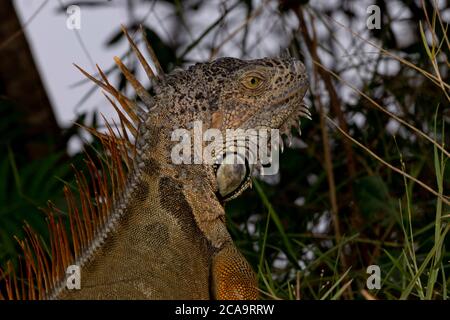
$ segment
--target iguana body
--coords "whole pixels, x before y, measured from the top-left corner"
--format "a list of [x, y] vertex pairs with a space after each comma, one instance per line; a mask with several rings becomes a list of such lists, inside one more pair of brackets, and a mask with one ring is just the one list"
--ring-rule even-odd
[[[216, 260], [220, 265], [223, 254], [219, 254], [225, 247], [230, 254], [224, 259], [231, 259], [232, 267], [244, 272], [236, 289], [243, 285], [242, 296], [238, 296], [238, 292], [228, 291], [228, 296], [256, 298], [255, 280], [249, 265], [235, 248], [224, 224], [224, 210], [218, 201], [209, 182], [208, 176], [201, 165], [171, 165], [165, 157], [165, 150], [167, 143], [163, 138], [164, 133], [152, 127], [152, 135], [148, 144], [152, 148], [152, 152], [144, 153], [142, 161], [145, 165], [137, 172], [133, 174], [127, 195], [124, 200], [121, 216], [111, 227], [103, 242], [94, 251], [88, 262], [81, 268], [82, 282], [82, 290], [65, 290], [54, 298], [89, 299], [210, 299], [211, 264]], [[239, 276], [238, 272], [230, 276]]]
[[[131, 75], [120, 61], [115, 60], [146, 106], [146, 113], [112, 88], [102, 73], [103, 81], [93, 80], [108, 92], [114, 95], [130, 116], [130, 124], [123, 120], [136, 136], [135, 155], [127, 175], [113, 172], [124, 185], [108, 206], [98, 199], [96, 205], [108, 211], [92, 233], [74, 218], [72, 233], [85, 232], [87, 240], [75, 240], [75, 255], [63, 251], [70, 245], [53, 244], [62, 247], [60, 270], [72, 259], [81, 267], [81, 290], [69, 290], [65, 288], [65, 274], [52, 271], [50, 285], [41, 280], [44, 298], [67, 299], [256, 299], [258, 295], [256, 277], [251, 267], [235, 246], [226, 228], [223, 198], [219, 196], [219, 184], [228, 184], [213, 165], [201, 164], [174, 164], [170, 157], [173, 144], [171, 133], [176, 128], [188, 128], [196, 120], [200, 120], [205, 128], [217, 128], [224, 132], [230, 128], [281, 128], [286, 134], [301, 115], [308, 116], [308, 110], [300, 104], [308, 86], [303, 65], [293, 58], [275, 59], [243, 60], [227, 58], [193, 66], [186, 70], [164, 75], [156, 62], [157, 77], [131, 41], [133, 48], [155, 86], [156, 96], [151, 97]], [[226, 198], [235, 197], [248, 186], [250, 175], [246, 175]], [[112, 159], [117, 151], [111, 143]], [[128, 111], [133, 105], [137, 111]], [[117, 165], [120, 161], [116, 159], [112, 163]]]

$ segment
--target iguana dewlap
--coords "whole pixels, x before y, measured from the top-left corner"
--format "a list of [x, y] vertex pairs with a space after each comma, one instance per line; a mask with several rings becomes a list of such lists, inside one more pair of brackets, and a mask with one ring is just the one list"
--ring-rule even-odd
[[135, 104], [114, 90], [104, 76], [102, 81], [95, 80], [104, 90], [114, 95], [124, 108], [135, 107], [128, 125], [136, 136], [135, 156], [120, 193], [108, 208], [107, 216], [86, 244], [73, 257], [75, 263], [81, 266], [81, 290], [68, 290], [64, 285], [64, 274], [60, 275], [61, 281], [43, 285], [46, 298], [66, 299], [256, 299], [258, 295], [256, 275], [249, 264], [233, 243], [225, 223], [224, 201], [240, 194], [250, 183], [251, 172], [245, 172], [232, 179], [233, 168], [203, 164], [174, 164], [170, 155], [175, 142], [171, 141], [172, 131], [179, 128], [192, 128], [193, 121], [201, 121], [204, 128], [216, 128], [225, 133], [226, 129], [273, 128], [289, 133], [292, 125], [298, 126], [298, 117], [303, 116], [309, 117], [309, 112], [302, 103], [308, 85], [304, 65], [295, 58], [268, 58], [246, 61], [233, 58], [221, 58], [211, 62], [195, 64], [186, 70], [178, 70], [170, 74], [164, 74], [156, 61], [156, 72], [152, 71], [132, 42], [133, 48], [153, 83], [156, 94], [151, 97], [131, 75], [123, 64], [118, 60], [119, 67], [134, 87], [141, 101]]

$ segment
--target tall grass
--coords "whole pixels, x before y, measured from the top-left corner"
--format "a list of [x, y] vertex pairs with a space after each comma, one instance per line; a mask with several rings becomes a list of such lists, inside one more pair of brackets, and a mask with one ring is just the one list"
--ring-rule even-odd
[[[445, 139], [448, 134], [445, 130], [445, 121], [439, 118], [439, 111], [435, 112], [433, 137], [388, 111], [373, 99], [362, 91], [344, 81], [340, 76], [326, 68], [316, 59], [315, 64], [353, 89], [377, 109], [403, 124], [418, 136], [432, 143], [435, 185], [428, 185], [417, 178], [419, 170], [409, 167], [403, 158], [402, 149], [398, 148], [400, 168], [390, 164], [388, 160], [376, 154], [367, 146], [359, 142], [331, 119], [327, 117], [332, 127], [337, 128], [339, 133], [388, 169], [402, 175], [405, 195], [398, 199], [397, 215], [389, 230], [397, 227], [402, 233], [389, 242], [384, 239], [362, 239], [357, 232], [349, 236], [335, 237], [322, 235], [324, 240], [333, 242], [328, 250], [323, 252], [318, 246], [308, 246], [306, 240], [315, 235], [288, 234], [283, 227], [281, 215], [272, 205], [263, 185], [255, 183], [257, 193], [267, 212], [266, 224], [264, 230], [260, 230], [261, 241], [258, 273], [263, 294], [268, 298], [299, 299], [338, 299], [343, 298], [372, 299], [447, 299], [450, 280], [447, 276], [450, 269], [450, 253], [447, 248], [448, 244], [450, 197], [444, 186], [448, 185], [449, 174], [445, 167], [450, 156], [445, 145]], [[372, 43], [374, 47], [386, 55], [417, 71], [430, 80], [450, 102], [448, 91], [450, 87], [441, 76], [438, 60], [442, 58], [444, 45], [450, 50], [447, 28], [435, 6], [431, 19], [424, 8], [426, 20], [420, 23], [421, 38], [433, 71], [425, 70]], [[381, 288], [372, 290], [366, 287], [367, 274], [364, 265], [356, 264], [358, 269], [352, 268], [353, 260], [342, 270], [341, 253], [345, 250], [345, 255], [352, 256], [360, 247], [352, 245], [358, 243], [369, 243], [378, 248], [382, 253], [371, 262], [381, 267]], [[265, 258], [265, 248], [273, 246], [268, 236], [268, 223], [274, 223], [281, 239], [273, 249], [286, 253], [292, 272], [282, 281], [269, 280], [277, 277], [274, 269]], [[413, 194], [418, 187], [434, 195], [429, 201], [434, 209], [434, 220], [428, 220], [425, 226], [414, 221], [419, 214]], [[313, 258], [309, 260], [301, 256], [306, 250]], [[320, 74], [316, 68], [316, 77], [321, 78]], [[428, 39], [424, 29], [428, 29]], [[302, 259], [306, 262], [298, 265]], [[325, 138], [323, 143], [330, 143]]]

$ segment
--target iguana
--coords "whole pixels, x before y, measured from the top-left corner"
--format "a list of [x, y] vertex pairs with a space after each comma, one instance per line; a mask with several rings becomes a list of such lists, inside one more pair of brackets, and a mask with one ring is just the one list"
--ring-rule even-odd
[[[256, 276], [250, 265], [234, 245], [225, 223], [224, 202], [239, 195], [250, 185], [253, 167], [248, 165], [212, 164], [174, 164], [171, 157], [173, 145], [171, 134], [176, 128], [189, 128], [194, 121], [202, 121], [204, 128], [215, 128], [225, 133], [226, 129], [244, 128], [275, 128], [289, 135], [292, 126], [299, 126], [299, 116], [310, 118], [308, 108], [302, 103], [308, 84], [304, 65], [294, 57], [266, 58], [246, 61], [229, 57], [193, 65], [185, 70], [176, 70], [169, 74], [164, 73], [150, 45], [146, 44], [153, 66], [148, 63], [132, 38], [124, 29], [132, 50], [152, 83], [155, 92], [153, 96], [136, 79], [119, 58], [115, 58], [116, 63], [139, 97], [138, 102], [127, 98], [111, 85], [102, 70], [98, 67], [99, 80], [79, 67], [80, 71], [104, 90], [106, 96], [119, 115], [120, 125], [107, 124], [107, 132], [90, 131], [100, 139], [105, 149], [99, 160], [87, 155], [85, 173], [76, 170], [76, 192], [71, 185], [65, 185], [70, 231], [66, 231], [60, 210], [50, 206], [47, 217], [50, 235], [50, 245], [43, 244], [39, 236], [28, 226], [24, 227], [28, 235], [25, 240], [18, 240], [24, 257], [21, 273], [16, 274], [10, 264], [3, 274], [4, 298], [13, 299], [257, 299], [258, 295]], [[81, 290], [66, 289], [66, 268], [70, 265], [79, 265], [81, 270]]]

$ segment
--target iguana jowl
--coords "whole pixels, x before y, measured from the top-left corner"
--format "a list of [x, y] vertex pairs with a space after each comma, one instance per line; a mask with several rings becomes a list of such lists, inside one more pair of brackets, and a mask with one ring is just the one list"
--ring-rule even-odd
[[[256, 299], [258, 295], [256, 277], [251, 267], [234, 245], [225, 224], [224, 200], [237, 196], [250, 184], [251, 168], [246, 165], [244, 174], [232, 175], [235, 167], [223, 167], [204, 164], [174, 164], [170, 155], [174, 144], [170, 137], [174, 129], [187, 128], [195, 121], [201, 121], [205, 128], [215, 128], [221, 130], [240, 128], [278, 128], [287, 134], [293, 125], [298, 127], [298, 117], [310, 116], [302, 101], [308, 86], [304, 65], [294, 58], [268, 58], [246, 61], [233, 58], [221, 58], [212, 62], [196, 64], [185, 70], [164, 75], [150, 47], [148, 52], [152, 57], [156, 73], [148, 64], [132, 40], [127, 35], [134, 51], [154, 86], [156, 94], [152, 97], [131, 74], [118, 58], [116, 62], [141, 99], [140, 103], [129, 100], [112, 87], [100, 69], [101, 81], [83, 72], [119, 102], [124, 113], [110, 100], [119, 113], [122, 126], [134, 135], [135, 146], [124, 130], [114, 133], [114, 128], [109, 127], [109, 134], [94, 133], [102, 140], [110, 159], [103, 170], [97, 169], [92, 159], [87, 166], [94, 185], [89, 188], [83, 175], [77, 171], [77, 182], [80, 193], [81, 210], [76, 209], [72, 192], [66, 188], [69, 206], [72, 241], [68, 241], [66, 233], [54, 215], [49, 214], [52, 259], [46, 255], [36, 235], [29, 229], [29, 240], [19, 242], [24, 249], [25, 260], [28, 267], [24, 278], [33, 279], [35, 285], [25, 293], [14, 285], [15, 277], [7, 277], [8, 298], [101, 299]], [[81, 290], [69, 290], [65, 288], [65, 268], [70, 264], [81, 265]], [[105, 171], [109, 174], [113, 191], [108, 193]]]

